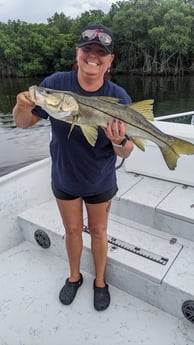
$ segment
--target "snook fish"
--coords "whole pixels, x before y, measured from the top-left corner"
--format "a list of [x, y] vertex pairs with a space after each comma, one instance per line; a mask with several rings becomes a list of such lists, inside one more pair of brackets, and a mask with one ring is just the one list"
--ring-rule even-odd
[[180, 154], [194, 154], [194, 144], [167, 134], [159, 130], [153, 123], [149, 122], [154, 119], [153, 112], [153, 100], [147, 100], [125, 105], [119, 104], [119, 99], [104, 96], [92, 97], [83, 96], [67, 91], [59, 91], [36, 86], [31, 86], [29, 89], [30, 98], [34, 103], [42, 108], [51, 116], [55, 118], [72, 124], [69, 135], [73, 129], [74, 125], [79, 125], [87, 141], [93, 146], [95, 146], [98, 134], [97, 127], [99, 126], [106, 127], [108, 121], [115, 119], [119, 119], [125, 124], [127, 133], [136, 146], [144, 151], [144, 140], [149, 140], [157, 144], [161, 151], [164, 159], [169, 169], [174, 170], [177, 164], [177, 160]]

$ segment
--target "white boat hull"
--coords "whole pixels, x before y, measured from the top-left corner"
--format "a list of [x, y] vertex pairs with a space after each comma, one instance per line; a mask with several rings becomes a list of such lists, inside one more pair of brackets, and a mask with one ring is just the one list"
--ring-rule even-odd
[[[151, 142], [147, 142], [145, 145], [145, 152], [143, 152], [135, 146], [133, 153], [125, 162], [125, 167], [127, 172], [133, 172], [145, 175], [179, 183], [187, 185], [194, 186], [194, 155], [181, 155], [177, 162], [177, 167], [174, 171], [169, 170], [157, 145]], [[160, 129], [168, 134], [176, 136], [194, 143], [194, 126], [190, 125], [175, 123], [155, 121], [154, 124]]]

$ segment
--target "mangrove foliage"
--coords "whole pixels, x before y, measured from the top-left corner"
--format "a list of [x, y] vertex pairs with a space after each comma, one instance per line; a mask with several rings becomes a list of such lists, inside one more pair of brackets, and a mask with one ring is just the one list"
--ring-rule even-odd
[[119, 1], [112, 5], [108, 13], [98, 10], [94, 10], [86, 11], [76, 18], [67, 17], [64, 13], [55, 13], [52, 17], [47, 19], [47, 23], [27, 23], [19, 20], [15, 21], [9, 21], [6, 23], [0, 22], [0, 76], [26, 77], [43, 76], [61, 70], [71, 70], [75, 57], [75, 49], [80, 30], [86, 25], [96, 23], [101, 23], [112, 29], [115, 35], [115, 59], [113, 67], [113, 73], [143, 74], [146, 75], [182, 75], [194, 73], [194, 1], [184, 0], [129, 0], [127, 1]]

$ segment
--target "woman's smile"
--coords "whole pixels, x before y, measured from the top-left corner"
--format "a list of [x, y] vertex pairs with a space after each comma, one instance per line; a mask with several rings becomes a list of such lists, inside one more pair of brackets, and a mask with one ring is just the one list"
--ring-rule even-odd
[[95, 67], [101, 65], [99, 64], [94, 62], [88, 61], [87, 60], [87, 64]]

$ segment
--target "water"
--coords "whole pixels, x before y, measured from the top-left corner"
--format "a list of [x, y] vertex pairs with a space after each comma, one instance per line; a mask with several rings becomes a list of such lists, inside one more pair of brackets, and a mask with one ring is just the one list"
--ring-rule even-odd
[[[190, 111], [194, 111], [194, 77], [189, 76], [185, 77], [141, 77], [117, 76], [116, 81], [125, 88], [132, 97], [133, 101], [136, 101], [150, 98], [154, 99], [154, 113], [155, 117], [165, 115]], [[188, 119], [189, 122], [192, 119]]]
[[17, 80], [13, 79], [0, 79], [0, 176], [1, 176], [18, 169], [31, 163], [47, 157], [49, 156], [49, 149], [50, 129], [49, 122], [44, 120], [32, 127], [27, 129], [16, 128], [12, 114], [12, 110], [16, 100], [16, 96], [18, 92], [28, 89], [29, 85], [38, 84], [40, 80], [21, 79]]
[[[29, 79], [0, 79], [0, 176], [4, 175], [21, 167], [29, 164], [32, 162], [48, 157], [49, 152], [50, 127], [48, 122], [43, 120], [31, 128], [25, 129], [16, 128], [13, 120], [12, 109], [15, 104], [16, 96], [20, 91], [27, 90], [30, 85], [39, 84], [40, 78]], [[169, 77], [165, 78], [161, 77], [138, 77], [126, 76], [117, 76], [112, 79], [126, 89], [134, 101], [152, 98], [154, 99], [154, 115], [158, 116], [189, 111], [194, 110], [194, 77], [185, 77], [177, 78]], [[190, 122], [191, 118], [180, 120]]]

